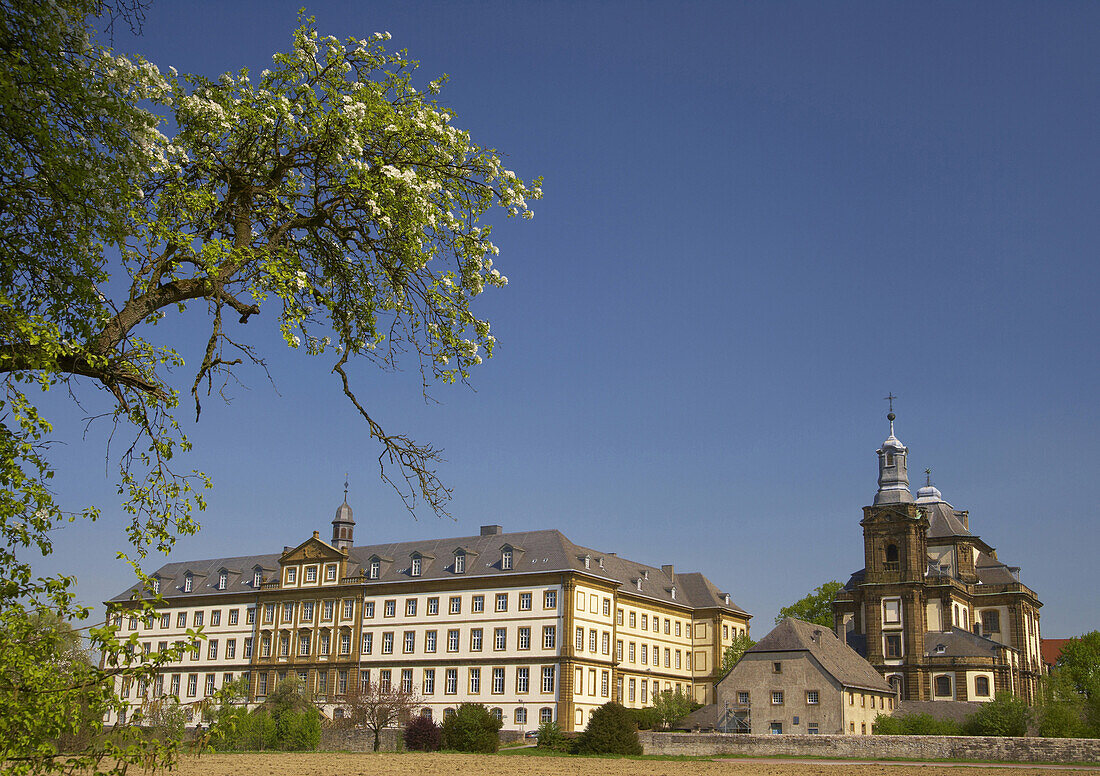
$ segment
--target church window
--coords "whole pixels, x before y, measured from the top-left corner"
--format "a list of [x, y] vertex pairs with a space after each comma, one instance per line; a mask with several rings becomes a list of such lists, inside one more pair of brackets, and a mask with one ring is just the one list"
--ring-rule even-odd
[[901, 603], [899, 599], [883, 599], [883, 619], [885, 623], [892, 624], [900, 623], [900, 613]]
[[952, 688], [951, 677], [948, 675], [937, 675], [934, 680], [934, 692], [936, 697], [951, 697], [952, 693]]
[[1000, 632], [999, 623], [999, 612], [996, 610], [986, 610], [981, 613], [982, 630], [983, 634]]
[[975, 695], [981, 697], [989, 697], [990, 693], [989, 680], [986, 676], [978, 676], [975, 680]]
[[888, 659], [898, 659], [902, 657], [902, 639], [900, 633], [885, 634], [885, 657]]
[[885, 455], [885, 467], [893, 467], [895, 464], [895, 458], [893, 452], [887, 452]]

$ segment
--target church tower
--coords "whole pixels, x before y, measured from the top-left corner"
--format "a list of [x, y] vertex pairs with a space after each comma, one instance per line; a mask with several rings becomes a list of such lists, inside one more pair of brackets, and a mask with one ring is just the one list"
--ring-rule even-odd
[[351, 507], [347, 504], [347, 490], [348, 484], [345, 480], [344, 501], [337, 510], [333, 521], [332, 544], [338, 549], [346, 551], [350, 550], [353, 544], [353, 533], [355, 524]]

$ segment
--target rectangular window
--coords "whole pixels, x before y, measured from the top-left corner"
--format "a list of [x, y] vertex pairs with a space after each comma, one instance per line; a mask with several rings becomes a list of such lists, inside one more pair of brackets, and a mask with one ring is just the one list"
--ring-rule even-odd
[[271, 645], [271, 641], [270, 636], [264, 635], [261, 640], [261, 657], [265, 658], [270, 657]]
[[428, 668], [424, 670], [423, 677], [422, 690], [425, 695], [430, 695], [434, 694], [435, 670], [436, 669]]
[[459, 631], [455, 629], [453, 630], [448, 630], [447, 652], [457, 652], [459, 649]]
[[782, 672], [782, 662], [773, 662], [772, 667], [773, 665], [773, 673], [778, 674]]
[[511, 570], [512, 568], [513, 554], [511, 549], [506, 549], [502, 551], [501, 562], [501, 566], [502, 570]]
[[553, 693], [555, 686], [555, 666], [544, 666], [542, 669], [542, 693]]
[[403, 651], [407, 654], [415, 651], [415, 631], [405, 631], [403, 638]]
[[664, 621], [664, 634], [669, 636], [670, 632], [670, 621], [667, 617]]
[[529, 692], [529, 677], [530, 673], [528, 667], [518, 667], [516, 670], [516, 690], [517, 694], [525, 694]]
[[642, 680], [640, 686], [640, 702], [645, 705], [648, 701], [648, 683], [646, 680]]
[[629, 628], [635, 628], [637, 620], [636, 616], [636, 612], [632, 611], [629, 614]]
[[588, 647], [590, 652], [595, 653], [597, 650], [597, 642], [598, 634], [594, 629], [590, 629], [589, 632]]
[[902, 657], [902, 637], [900, 633], [890, 633], [885, 635], [885, 657], [888, 659], [898, 659]]
[[783, 730], [782, 722], [771, 722], [770, 725], [770, 734], [782, 734]]
[[648, 615], [642, 613], [641, 618], [641, 630], [648, 630]]
[[197, 688], [198, 674], [188, 674], [187, 695], [189, 697], [195, 697], [197, 694]]
[[323, 632], [320, 634], [319, 649], [319, 654], [326, 657], [330, 651], [330, 636], [328, 632]]
[[317, 576], [317, 566], [307, 566], [305, 570], [305, 582], [316, 582]]
[[469, 669], [468, 676], [468, 692], [471, 694], [480, 694], [480, 668], [475, 667]]
[[439, 597], [431, 597], [427, 599], [427, 615], [438, 615], [439, 611]]
[[411, 693], [413, 688], [413, 673], [412, 669], [402, 669], [401, 676], [401, 692], [406, 693]]
[[379, 671], [379, 689], [383, 692], [390, 692], [392, 688], [391, 675], [391, 669], [383, 669]]
[[368, 601], [364, 601], [363, 610], [363, 615], [364, 619], [374, 618], [375, 614], [375, 602], [372, 600]]
[[680, 637], [681, 635], [681, 623], [680, 621], [676, 621], [675, 626], [675, 636]]
[[215, 688], [215, 684], [216, 680], [215, 675], [211, 673], [206, 675], [206, 683], [205, 694], [208, 696], [213, 695]]
[[445, 694], [452, 695], [457, 694], [457, 669], [453, 668], [447, 668], [445, 676]]
[[749, 692], [742, 691], [737, 693], [738, 699], [738, 704], [742, 705], [746, 705], [750, 703], [750, 696]]
[[900, 623], [900, 617], [901, 601], [898, 599], [883, 599], [883, 618], [885, 623]]
[[371, 654], [373, 643], [373, 634], [369, 631], [363, 631], [361, 635], [361, 654]]
[[628, 644], [628, 659], [630, 663], [636, 663], [636, 650], [634, 641]]
[[505, 612], [508, 608], [508, 593], [497, 593], [495, 599], [495, 610], [498, 612]]
[[170, 627], [170, 614], [163, 614], [160, 618], [160, 626], [162, 629], [166, 629]]
[[317, 673], [316, 684], [317, 682], [317, 693], [323, 696], [328, 694], [328, 672], [325, 670], [319, 670]]
[[282, 609], [282, 622], [289, 622], [293, 621], [294, 615], [294, 610], [295, 606], [294, 603], [284, 603]]
[[494, 631], [494, 650], [500, 651], [506, 649], [506, 628], [496, 628]]
[[809, 723], [807, 732], [811, 735], [815, 735], [819, 734], [819, 727], [818, 723]]
[[257, 680], [257, 694], [264, 697], [267, 693], [268, 683], [268, 674], [265, 672], [259, 674]]
[[[985, 610], [981, 612], [982, 634], [1000, 633], [999, 618], [999, 612], [996, 610]], [[1024, 623], [1028, 623], [1027, 619]]]
[[340, 633], [339, 648], [339, 654], [344, 655], [350, 654], [351, 648], [351, 635], [349, 631], [343, 631]]
[[674, 667], [677, 669], [681, 669], [681, 654], [682, 654], [680, 650], [675, 650], [675, 656]]
[[556, 626], [543, 626], [543, 649], [556, 649]]
[[422, 571], [422, 557], [413, 557], [411, 561], [410, 571], [410, 575], [416, 577], [420, 576]]
[[384, 617], [394, 617], [396, 613], [396, 601], [393, 599], [389, 599], [384, 601]]
[[621, 608], [616, 610], [616, 624], [619, 626], [623, 626], [624, 622], [624, 612]]
[[532, 594], [529, 592], [524, 592], [519, 594], [519, 609], [522, 611], [528, 611], [532, 609]]
[[331, 582], [336, 580], [337, 576], [337, 567], [334, 563], [326, 566], [326, 580]]
[[484, 595], [476, 595], [472, 597], [472, 612], [476, 613], [480, 613], [484, 611]]
[[455, 553], [454, 558], [453, 567], [454, 573], [459, 574], [464, 573], [465, 569], [465, 555], [461, 553]]
[[393, 650], [393, 632], [383, 632], [382, 637], [382, 648], [381, 650], [382, 654], [392, 654]]
[[648, 663], [648, 645], [644, 643], [641, 646], [641, 652], [640, 661], [643, 665]]
[[367, 690], [371, 684], [371, 670], [361, 668], [359, 672], [359, 688], [363, 691]]
[[544, 592], [544, 609], [557, 609], [557, 597], [556, 590], [548, 590]]
[[280, 635], [279, 646], [279, 654], [281, 657], [285, 657], [289, 656], [290, 638], [287, 634]]
[[302, 608], [301, 613], [303, 621], [308, 622], [313, 621], [314, 609], [314, 603], [310, 601], [302, 602]]
[[518, 649], [522, 650], [526, 650], [530, 649], [530, 627], [520, 627], [518, 630]]
[[663, 652], [664, 656], [663, 664], [665, 668], [670, 668], [670, 662], [671, 653], [670, 648], [664, 648]]
[[449, 610], [450, 614], [457, 614], [461, 613], [461, 598], [457, 596], [451, 596], [449, 602]]
[[653, 632], [660, 632], [660, 618], [654, 615], [653, 620]]
[[582, 651], [584, 647], [584, 627], [577, 627], [576, 629], [575, 646], [576, 651]]
[[342, 695], [346, 694], [347, 690], [348, 671], [345, 669], [337, 671], [337, 694]]
[[616, 640], [616, 649], [615, 658], [617, 662], [622, 662], [623, 658], [623, 640]]
[[253, 639], [250, 637], [246, 637], [244, 640], [244, 658], [248, 659], [252, 659], [253, 649]]
[[596, 695], [596, 669], [590, 668], [588, 671], [588, 693], [591, 697]]
[[783, 705], [783, 691], [773, 691], [771, 694], [771, 699], [772, 705]]
[[[345, 619], [352, 619], [354, 612], [354, 599], [344, 599], [343, 606], [342, 617]], [[415, 614], [415, 605], [413, 613]]]
[[236, 643], [235, 639], [227, 639], [226, 644], [225, 655], [226, 659], [235, 659], [235, 647]]
[[814, 690], [809, 690], [806, 695], [807, 697], [807, 705], [817, 705], [819, 702], [819, 695], [818, 691]]
[[[194, 620], [194, 627], [197, 628], [202, 626], [204, 622], [204, 612], [200, 610], [194, 613], [193, 622]], [[132, 617], [131, 620], [134, 627], [130, 628], [132, 630], [136, 628], [136, 617]]]
[[251, 625], [255, 623], [255, 608], [246, 608], [246, 624]]
[[605, 670], [601, 672], [601, 697], [609, 697], [609, 692], [610, 672]]
[[210, 622], [211, 626], [220, 626], [220, 618], [221, 610], [212, 610]]
[[406, 600], [406, 616], [415, 616], [417, 612], [417, 599], [412, 598]]
[[286, 576], [287, 584], [292, 585], [296, 583], [296, 571], [297, 571], [295, 567], [291, 567], [286, 569]]
[[435, 653], [437, 648], [437, 631], [433, 630], [425, 632], [425, 651], [429, 653]]
[[585, 593], [577, 591], [576, 596], [576, 609], [579, 611], [584, 611], [585, 607]]
[[628, 680], [628, 701], [632, 703], [635, 701], [636, 691], [636, 681], [633, 677]]
[[208, 660], [216, 660], [218, 653], [218, 639], [212, 639], [208, 641]]
[[492, 669], [492, 679], [491, 694], [504, 694], [505, 669], [502, 667], [497, 667]]
[[232, 626], [233, 625], [237, 625], [239, 620], [239, 609], [230, 609], [228, 615], [228, 624]]
[[606, 617], [610, 617], [611, 607], [611, 602], [609, 598], [603, 598], [602, 601], [602, 615]]
[[482, 651], [483, 634], [483, 630], [480, 628], [471, 629], [470, 646], [471, 651]]

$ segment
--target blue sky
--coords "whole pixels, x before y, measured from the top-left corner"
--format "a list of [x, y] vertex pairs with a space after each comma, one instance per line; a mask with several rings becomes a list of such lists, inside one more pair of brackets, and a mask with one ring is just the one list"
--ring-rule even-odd
[[[445, 448], [444, 480], [455, 489], [454, 522], [410, 517], [377, 475], [377, 452], [325, 364], [281, 347], [268, 314], [245, 329], [270, 360], [277, 391], [261, 373], [247, 372], [229, 407], [207, 400], [201, 423], [186, 423], [196, 449], [181, 465], [209, 472], [216, 482], [201, 534], [180, 542], [174, 560], [279, 550], [329, 528], [348, 471], [359, 543], [476, 533], [480, 524], [499, 523], [509, 530], [557, 527], [574, 541], [648, 562], [704, 572], [756, 617], [754, 634], [763, 635], [779, 607], [862, 566], [861, 509], [875, 493], [876, 449], [887, 433], [885, 395], [896, 393], [897, 435], [909, 446], [911, 472], [933, 468], [935, 485], [1041, 596], [1044, 635], [1064, 637], [1100, 627], [1097, 508], [1094, 487], [1098, 473], [1097, 247], [1100, 243], [1100, 60], [1097, 56], [1100, 6], [1090, 3], [346, 3], [311, 4], [321, 34], [362, 37], [384, 29], [421, 64], [420, 84], [448, 72], [442, 99], [477, 143], [498, 148], [517, 174], [546, 177], [533, 222], [501, 222], [494, 234], [509, 286], [478, 299], [500, 344], [469, 387], [437, 387], [425, 403], [415, 374], [358, 373], [364, 397], [384, 425]], [[211, 75], [246, 66], [258, 71], [290, 43], [297, 2], [156, 2], [140, 38], [118, 35], [116, 45], [167, 67]], [[122, 519], [104, 460], [102, 427], [83, 439], [72, 415], [58, 425], [59, 491], [73, 505], [99, 503], [104, 520], [59, 531], [53, 566], [78, 576], [85, 601], [102, 601], [130, 584], [126, 567], [106, 560], [120, 544]], [[198, 327], [199, 312], [172, 325]]]

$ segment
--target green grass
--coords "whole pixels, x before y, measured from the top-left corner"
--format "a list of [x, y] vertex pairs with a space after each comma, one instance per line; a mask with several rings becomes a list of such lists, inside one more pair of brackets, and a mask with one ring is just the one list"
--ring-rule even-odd
[[551, 750], [546, 748], [528, 747], [516, 749], [502, 750], [497, 754], [507, 756], [546, 757], [578, 757], [604, 759], [648, 760], [657, 761], [712, 761], [715, 756], [707, 755], [698, 756], [680, 755], [589, 755], [573, 754]]

